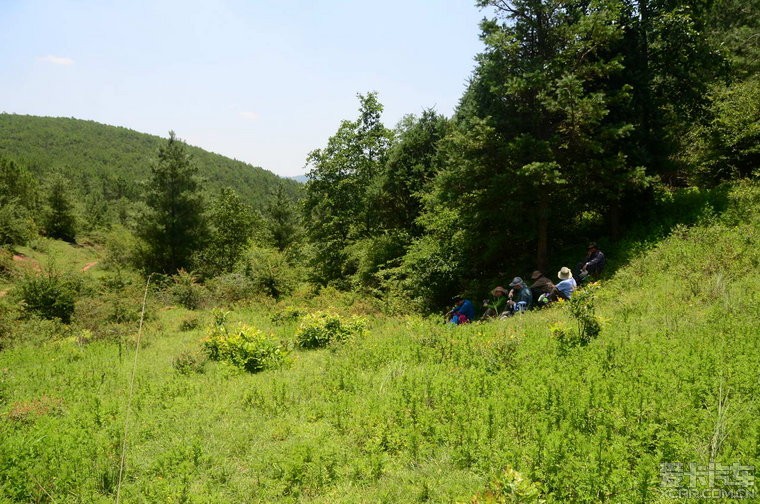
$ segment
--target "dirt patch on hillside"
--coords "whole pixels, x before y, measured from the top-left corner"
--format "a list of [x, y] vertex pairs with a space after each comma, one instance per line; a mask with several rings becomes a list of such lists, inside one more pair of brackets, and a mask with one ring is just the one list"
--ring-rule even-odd
[[42, 267], [37, 260], [30, 258], [21, 253], [17, 253], [13, 255], [13, 260], [20, 263], [24, 267], [32, 269], [36, 271], [41, 271]]
[[87, 263], [81, 270], [82, 272], [86, 272], [87, 271], [91, 268], [98, 264], [98, 261], [92, 261], [94, 262]]

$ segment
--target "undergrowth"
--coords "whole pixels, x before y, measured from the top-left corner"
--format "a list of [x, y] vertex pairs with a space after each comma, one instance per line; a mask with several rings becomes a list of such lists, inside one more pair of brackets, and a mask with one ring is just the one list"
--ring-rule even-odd
[[[738, 185], [728, 192], [725, 210], [704, 216], [697, 225], [678, 227], [595, 288], [579, 292], [573, 301], [505, 320], [454, 327], [419, 317], [382, 316], [360, 294], [300, 293], [280, 301], [241, 303], [215, 314], [170, 303], [153, 308], [144, 328], [132, 401], [122, 495], [123, 502], [463, 502], [628, 503], [671, 502], [662, 485], [661, 464], [718, 464], [760, 467], [760, 385], [758, 381], [760, 334], [760, 191], [751, 184]], [[126, 415], [126, 392], [136, 340], [132, 329], [118, 339], [99, 338], [96, 331], [57, 321], [18, 318], [8, 313], [15, 340], [0, 352], [0, 500], [15, 502], [114, 502]], [[329, 327], [316, 312], [325, 310], [331, 298], [342, 325], [356, 315], [367, 319], [362, 337], [334, 337], [344, 343], [319, 348]], [[316, 348], [305, 350], [297, 346], [299, 327], [317, 327]], [[201, 321], [212, 320], [211, 343], [202, 343]], [[549, 328], [560, 327], [572, 341], [563, 342]]]

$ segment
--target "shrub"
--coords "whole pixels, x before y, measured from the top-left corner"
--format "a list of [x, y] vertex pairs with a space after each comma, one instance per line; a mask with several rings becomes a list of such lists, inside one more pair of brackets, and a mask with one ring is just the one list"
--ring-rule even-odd
[[298, 275], [293, 265], [288, 262], [286, 255], [278, 250], [254, 247], [248, 253], [245, 264], [245, 273], [251, 280], [257, 291], [264, 293], [276, 299], [293, 291], [297, 282]]
[[594, 300], [599, 284], [591, 284], [583, 289], [576, 292], [569, 302], [570, 310], [571, 314], [577, 323], [579, 337], [582, 345], [586, 345], [593, 339], [597, 337], [601, 331], [601, 326], [598, 318], [595, 314], [595, 305]]
[[216, 300], [226, 303], [233, 303], [254, 297], [257, 292], [256, 286], [252, 279], [241, 273], [229, 273], [212, 278], [205, 284]]
[[285, 361], [287, 350], [283, 348], [281, 344], [272, 337], [253, 327], [241, 325], [234, 331], [228, 331], [226, 325], [218, 320], [210, 330], [208, 336], [204, 341], [204, 348], [209, 357], [213, 360], [224, 361], [252, 373], [268, 369], [280, 367]]
[[344, 320], [339, 316], [334, 314], [323, 312], [317, 312], [305, 316], [296, 333], [296, 344], [302, 348], [317, 348], [324, 347], [333, 343], [343, 343], [351, 339], [356, 336], [363, 334], [366, 324], [365, 318], [355, 317], [348, 321]]
[[70, 323], [75, 307], [76, 298], [78, 294], [80, 283], [77, 279], [69, 275], [63, 275], [51, 268], [39, 275], [28, 275], [20, 282], [19, 287], [25, 311], [39, 316], [46, 319], [59, 319], [66, 324]]
[[575, 331], [559, 325], [552, 326], [550, 330], [558, 345], [558, 350], [561, 355], [567, 354], [571, 348], [588, 345], [591, 341], [599, 335], [601, 331], [601, 324], [599, 319], [595, 314], [595, 305], [594, 300], [598, 284], [589, 284], [588, 286], [576, 292], [568, 303], [571, 315], [575, 319], [577, 326]]
[[183, 375], [200, 374], [204, 372], [205, 360], [203, 357], [193, 352], [184, 351], [172, 360], [172, 366], [178, 373]]
[[294, 322], [301, 318], [305, 314], [300, 310], [293, 307], [286, 307], [281, 310], [277, 311], [274, 315], [271, 316], [271, 321], [276, 324], [284, 324], [290, 322]]
[[28, 210], [13, 200], [4, 204], [0, 205], [0, 245], [4, 245], [23, 244], [32, 239], [36, 233], [35, 225]]
[[10, 278], [13, 274], [15, 270], [13, 262], [13, 252], [8, 248], [0, 246], [0, 278]]
[[524, 504], [545, 502], [541, 497], [541, 488], [539, 484], [531, 481], [513, 468], [507, 467], [499, 477], [491, 481], [486, 491], [473, 497], [471, 501], [472, 504], [490, 503], [495, 504], [524, 503]]
[[194, 316], [185, 317], [181, 322], [179, 329], [184, 332], [191, 331], [199, 327], [200, 323], [198, 317]]
[[123, 268], [131, 268], [135, 266], [139, 263], [139, 259], [140, 243], [133, 233], [126, 228], [120, 225], [116, 225], [105, 235], [105, 257], [103, 262], [105, 267], [112, 269], [119, 270]]
[[193, 274], [181, 269], [173, 278], [173, 283], [169, 289], [173, 301], [187, 309], [194, 310], [200, 307], [203, 301], [203, 297], [204, 290], [202, 286], [197, 283], [197, 279]]

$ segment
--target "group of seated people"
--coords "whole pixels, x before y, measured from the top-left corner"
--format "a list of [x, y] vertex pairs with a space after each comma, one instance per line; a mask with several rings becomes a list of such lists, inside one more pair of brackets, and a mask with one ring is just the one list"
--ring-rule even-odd
[[[505, 318], [535, 307], [541, 307], [560, 300], [569, 300], [578, 285], [572, 271], [567, 267], [562, 267], [557, 274], [559, 281], [555, 284], [539, 270], [534, 271], [531, 276], [532, 283], [529, 287], [521, 277], [515, 277], [509, 285], [509, 291], [500, 285], [491, 291], [492, 298], [483, 302], [484, 313], [482, 318]], [[600, 251], [596, 243], [592, 242], [588, 245], [586, 258], [576, 266], [576, 275], [581, 282], [589, 278], [599, 275], [604, 268], [605, 260], [604, 254]], [[472, 321], [475, 316], [475, 307], [471, 301], [462, 296], [456, 296], [451, 300], [456, 304], [446, 315], [446, 320], [450, 323], [458, 325]]]

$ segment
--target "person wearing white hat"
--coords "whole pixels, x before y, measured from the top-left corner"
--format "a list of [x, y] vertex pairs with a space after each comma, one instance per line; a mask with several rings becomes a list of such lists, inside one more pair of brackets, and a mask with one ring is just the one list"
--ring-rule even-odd
[[569, 300], [577, 286], [576, 282], [570, 269], [566, 267], [562, 267], [557, 275], [560, 281], [555, 287], [557, 297]]

